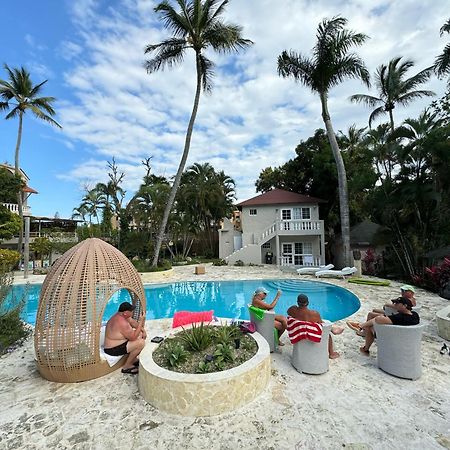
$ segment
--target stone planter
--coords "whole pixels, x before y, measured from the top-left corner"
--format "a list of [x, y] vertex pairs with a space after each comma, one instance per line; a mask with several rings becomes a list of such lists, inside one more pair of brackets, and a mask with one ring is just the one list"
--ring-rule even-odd
[[439, 294], [442, 298], [449, 299], [450, 301], [450, 283], [447, 283], [445, 286], [440, 289]]
[[225, 371], [205, 374], [187, 374], [170, 371], [157, 365], [154, 361], [152, 354], [159, 344], [147, 343], [140, 356], [140, 368], [138, 378], [139, 391], [146, 401], [161, 410], [173, 414], [188, 416], [210, 416], [224, 413], [236, 409], [252, 400], [265, 389], [270, 379], [271, 369], [269, 346], [264, 338], [258, 332], [251, 335], [256, 341], [258, 345], [258, 351], [252, 358], [241, 365]]
[[441, 310], [436, 313], [437, 324], [438, 330], [438, 335], [443, 338], [449, 341], [450, 341], [450, 306], [447, 306]]

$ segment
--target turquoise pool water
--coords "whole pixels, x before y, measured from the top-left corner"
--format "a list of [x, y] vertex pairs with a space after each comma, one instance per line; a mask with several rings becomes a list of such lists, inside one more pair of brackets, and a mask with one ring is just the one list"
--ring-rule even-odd
[[[145, 290], [147, 305], [147, 319], [156, 319], [172, 317], [174, 312], [182, 310], [197, 311], [214, 310], [214, 316], [223, 317], [245, 319], [249, 318], [247, 306], [255, 289], [261, 286], [269, 290], [268, 301], [272, 301], [278, 288], [283, 291], [275, 310], [278, 314], [286, 314], [288, 307], [296, 303], [297, 294], [304, 293], [310, 298], [310, 309], [318, 310], [323, 318], [332, 321], [339, 320], [349, 316], [358, 310], [360, 306], [359, 299], [352, 293], [344, 288], [321, 282], [281, 279], [283, 280], [265, 280], [184, 282], [154, 285], [146, 285]], [[35, 323], [38, 302], [41, 285], [31, 285], [27, 288], [23, 285], [15, 285], [12, 292], [18, 298], [28, 288], [27, 300], [23, 313], [23, 320], [31, 324]], [[122, 290], [113, 295], [108, 303], [104, 315], [104, 320], [108, 320], [110, 316], [116, 312], [119, 304], [130, 299], [127, 291]]]

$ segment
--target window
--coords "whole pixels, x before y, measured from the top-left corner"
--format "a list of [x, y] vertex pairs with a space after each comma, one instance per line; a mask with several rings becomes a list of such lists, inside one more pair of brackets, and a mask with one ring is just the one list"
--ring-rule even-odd
[[311, 261], [312, 255], [312, 242], [296, 242], [294, 243], [283, 243], [282, 246], [283, 256], [283, 260], [284, 264], [304, 265], [306, 261]]
[[271, 249], [271, 243], [269, 242], [265, 242], [267, 243], [262, 244], [262, 248], [265, 249]]
[[257, 209], [250, 209], [249, 211], [249, 215], [252, 216], [256, 216], [257, 214]]
[[282, 220], [291, 220], [291, 210], [289, 209], [283, 209], [281, 212], [281, 216]]
[[304, 207], [300, 208], [293, 208], [293, 216], [294, 220], [310, 220], [311, 218], [311, 211], [309, 207]]

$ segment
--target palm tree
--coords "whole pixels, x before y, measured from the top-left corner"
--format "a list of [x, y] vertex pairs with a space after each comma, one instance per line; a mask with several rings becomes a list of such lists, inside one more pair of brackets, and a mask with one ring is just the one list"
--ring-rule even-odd
[[348, 78], [359, 79], [368, 86], [370, 77], [364, 62], [354, 53], [349, 53], [350, 47], [362, 45], [368, 37], [364, 34], [358, 33], [345, 29], [348, 20], [338, 16], [331, 19], [324, 19], [319, 25], [317, 31], [317, 41], [312, 51], [312, 57], [308, 58], [292, 51], [283, 51], [278, 58], [278, 74], [284, 77], [292, 77], [319, 95], [322, 109], [322, 116], [337, 167], [340, 207], [341, 228], [343, 247], [344, 260], [347, 265], [351, 265], [348, 192], [345, 166], [333, 128], [328, 109], [328, 97], [330, 89]]
[[[18, 117], [19, 121], [18, 132], [15, 151], [15, 171], [16, 175], [20, 175], [20, 169], [19, 156], [22, 137], [23, 118], [25, 113], [29, 111], [39, 119], [61, 128], [61, 126], [51, 117], [56, 114], [51, 104], [55, 101], [55, 97], [39, 97], [46, 80], [34, 86], [29, 73], [23, 66], [19, 69], [15, 68], [10, 68], [5, 63], [4, 67], [7, 72], [9, 77], [9, 81], [0, 80], [0, 110], [6, 110], [11, 109], [5, 117], [6, 120]], [[18, 193], [18, 206], [20, 218], [23, 220], [23, 203], [22, 192]], [[22, 253], [22, 230], [19, 236], [19, 252]]]
[[375, 74], [375, 82], [378, 92], [378, 97], [365, 94], [356, 94], [351, 96], [350, 100], [355, 103], [362, 103], [374, 109], [369, 117], [369, 128], [375, 119], [381, 115], [388, 113], [392, 132], [395, 128], [393, 115], [393, 111], [397, 104], [406, 106], [414, 100], [426, 96], [434, 96], [434, 92], [426, 90], [416, 90], [417, 87], [427, 81], [431, 77], [432, 67], [426, 68], [410, 78], [405, 79], [406, 72], [415, 65], [412, 60], [401, 61], [402, 57], [396, 57], [390, 61], [388, 65], [381, 65], [377, 70]]
[[173, 37], [169, 38], [158, 44], [148, 45], [145, 50], [146, 54], [155, 53], [154, 59], [146, 60], [145, 67], [148, 73], [152, 73], [166, 67], [171, 67], [183, 61], [187, 50], [191, 49], [195, 52], [196, 70], [196, 89], [193, 107], [186, 134], [183, 153], [173, 184], [157, 237], [153, 261], [153, 266], [157, 264], [160, 250], [170, 212], [172, 208], [189, 152], [192, 134], [200, 99], [201, 90], [210, 91], [212, 87], [212, 77], [214, 70], [214, 63], [204, 56], [204, 51], [209, 48], [221, 53], [227, 53], [243, 49], [251, 45], [252, 41], [243, 38], [241, 34], [242, 29], [239, 25], [225, 23], [220, 17], [229, 1], [227, 0], [176, 0], [180, 11], [176, 11], [169, 0], [164, 0], [154, 10], [160, 14], [165, 27], [173, 31]]
[[[439, 78], [446, 75], [450, 75], [450, 42], [444, 48], [443, 52], [435, 59], [434, 69]], [[450, 19], [448, 19], [446, 23], [441, 27], [440, 32], [441, 37], [445, 32], [450, 33]], [[450, 84], [450, 78], [449, 81]]]

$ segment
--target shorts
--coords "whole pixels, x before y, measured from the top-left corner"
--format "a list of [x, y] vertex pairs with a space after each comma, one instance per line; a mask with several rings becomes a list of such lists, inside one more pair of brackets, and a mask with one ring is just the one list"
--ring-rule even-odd
[[125, 342], [114, 347], [110, 348], [104, 348], [104, 352], [109, 355], [112, 356], [119, 356], [124, 355], [128, 353], [127, 349], [127, 345], [128, 341], [125, 341]]

